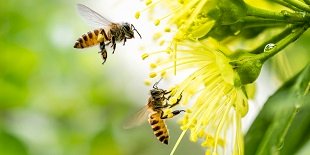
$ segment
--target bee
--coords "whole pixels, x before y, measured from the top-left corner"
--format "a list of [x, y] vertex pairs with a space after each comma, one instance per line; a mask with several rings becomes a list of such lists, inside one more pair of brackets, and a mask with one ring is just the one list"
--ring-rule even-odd
[[127, 23], [128, 22], [120, 23], [115, 23], [110, 21], [96, 12], [86, 6], [82, 4], [77, 4], [77, 9], [79, 13], [84, 19], [86, 21], [92, 26], [100, 27], [92, 31], [87, 32], [77, 39], [74, 45], [74, 48], [84, 48], [93, 46], [99, 44], [100, 51], [98, 52], [102, 55], [103, 60], [102, 64], [104, 64], [107, 58], [107, 52], [105, 48], [105, 46], [111, 44], [111, 48], [113, 48], [113, 52], [112, 53], [113, 55], [116, 47], [116, 42], [120, 42], [123, 41], [124, 46], [127, 40], [127, 39], [131, 39], [134, 38], [134, 31], [136, 31], [140, 37], [141, 38], [142, 38], [140, 34], [136, 29], [133, 24]]
[[[125, 122], [128, 124], [124, 127], [126, 128], [130, 128], [136, 125], [137, 125], [141, 124], [146, 116], [148, 115], [148, 121], [152, 128], [153, 132], [156, 137], [160, 142], [168, 145], [169, 137], [169, 133], [164, 120], [168, 118], [167, 114], [165, 117], [163, 109], [167, 108], [171, 108], [179, 103], [182, 97], [182, 94], [180, 97], [174, 104], [170, 105], [169, 106], [168, 101], [171, 96], [165, 96], [171, 93], [171, 91], [169, 91], [162, 89], [158, 88], [157, 86], [160, 81], [160, 80], [153, 85], [153, 89], [150, 90], [150, 97], [149, 97], [147, 105], [138, 111], [134, 117], [130, 122]], [[182, 110], [175, 110], [173, 111], [172, 112], [173, 116], [172, 117], [177, 115], [181, 113], [186, 111]]]

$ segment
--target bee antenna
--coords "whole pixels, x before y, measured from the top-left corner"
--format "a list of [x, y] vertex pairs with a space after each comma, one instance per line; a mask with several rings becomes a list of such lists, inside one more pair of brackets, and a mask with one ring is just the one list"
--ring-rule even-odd
[[136, 31], [142, 40], [142, 38], [140, 34], [134, 26], [132, 23], [131, 25], [134, 31]]
[[154, 89], [158, 89], [157, 84], [158, 86], [159, 82], [164, 78], [161, 78], [160, 80], [155, 83], [154, 83], [153, 87]]

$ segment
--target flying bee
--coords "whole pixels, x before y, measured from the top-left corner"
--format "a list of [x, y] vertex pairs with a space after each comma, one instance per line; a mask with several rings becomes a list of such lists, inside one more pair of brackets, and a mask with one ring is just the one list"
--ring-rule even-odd
[[82, 35], [75, 43], [74, 48], [84, 48], [93, 46], [99, 44], [100, 51], [98, 52], [102, 55], [103, 60], [102, 64], [104, 64], [107, 58], [107, 52], [105, 48], [105, 46], [111, 44], [111, 48], [114, 48], [112, 53], [113, 55], [116, 47], [116, 42], [120, 42], [123, 41], [123, 46], [127, 40], [128, 39], [130, 39], [134, 38], [134, 31], [136, 31], [140, 37], [141, 39], [142, 37], [141, 36], [134, 26], [134, 25], [126, 22], [122, 23], [115, 23], [110, 21], [91, 9], [86, 6], [82, 4], [77, 4], [77, 9], [80, 15], [81, 15], [91, 26], [100, 27], [92, 31], [87, 32], [87, 33]]
[[[170, 94], [172, 92], [162, 89], [158, 88], [157, 86], [160, 81], [160, 80], [153, 85], [153, 89], [150, 90], [150, 97], [149, 97], [147, 105], [145, 106], [137, 112], [133, 119], [128, 122], [126, 122], [125, 128], [130, 128], [137, 125], [141, 124], [146, 116], [148, 115], [148, 121], [152, 128], [154, 134], [161, 143], [168, 144], [169, 138], [169, 134], [165, 121], [168, 117], [168, 115], [164, 115], [164, 109], [173, 107], [179, 103], [182, 97], [182, 95], [174, 104], [170, 105], [168, 103], [170, 96], [166, 97], [166, 95]], [[186, 112], [183, 110], [176, 110], [172, 111], [172, 117], [177, 115], [181, 113], [182, 112]]]

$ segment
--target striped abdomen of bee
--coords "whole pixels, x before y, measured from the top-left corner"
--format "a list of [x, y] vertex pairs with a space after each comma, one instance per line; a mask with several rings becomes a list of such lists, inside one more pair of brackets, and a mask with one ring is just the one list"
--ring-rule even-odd
[[84, 48], [93, 46], [98, 44], [102, 42], [106, 42], [106, 41], [110, 40], [107, 35], [104, 29], [95, 29], [97, 30], [90, 31], [87, 33], [82, 35], [75, 43], [74, 48]]
[[168, 144], [169, 137], [169, 133], [166, 125], [163, 119], [161, 119], [161, 113], [162, 111], [158, 112], [157, 112], [150, 114], [149, 119], [148, 118], [149, 123], [151, 126], [153, 130], [154, 135], [156, 136], [159, 141], [165, 144]]

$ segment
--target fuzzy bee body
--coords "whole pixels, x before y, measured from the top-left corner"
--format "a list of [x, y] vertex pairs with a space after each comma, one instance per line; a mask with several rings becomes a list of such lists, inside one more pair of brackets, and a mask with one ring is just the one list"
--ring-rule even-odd
[[105, 42], [110, 40], [107, 36], [104, 29], [95, 29], [95, 30], [87, 32], [77, 39], [75, 43], [74, 48], [84, 48], [89, 47], [100, 44], [101, 42]]
[[164, 120], [162, 119], [161, 118], [163, 111], [157, 111], [159, 112], [155, 112], [149, 115], [149, 117], [148, 121], [151, 126], [153, 130], [154, 135], [156, 136], [159, 141], [165, 144], [168, 144], [169, 138], [169, 133], [166, 125]]
[[113, 49], [113, 53], [114, 53], [116, 46], [116, 42], [120, 42], [123, 41], [123, 45], [125, 45], [126, 40], [134, 38], [134, 31], [136, 31], [139, 35], [141, 39], [141, 35], [139, 33], [132, 24], [126, 23], [128, 22], [122, 23], [115, 23], [108, 20], [96, 12], [84, 5], [78, 3], [77, 8], [78, 6], [78, 11], [80, 14], [90, 25], [95, 26], [100, 28], [87, 32], [77, 39], [73, 47], [76, 48], [84, 48], [93, 46], [99, 44], [100, 49], [99, 53], [101, 53], [103, 60], [103, 64], [106, 60], [107, 56], [107, 52], [105, 48], [105, 46], [110, 44]]
[[[157, 86], [158, 82], [157, 82], [153, 85], [153, 89], [150, 90], [150, 97], [149, 97], [147, 105], [142, 108], [134, 117], [131, 121], [127, 122], [125, 128], [130, 128], [141, 123], [146, 115], [148, 114], [148, 121], [152, 129], [154, 134], [156, 137], [161, 143], [168, 144], [169, 138], [169, 132], [165, 122], [165, 119], [170, 118], [172, 118], [165, 115], [163, 110], [167, 108], [171, 108], [176, 105], [180, 102], [182, 95], [174, 104], [170, 105], [169, 106], [168, 101], [170, 97], [165, 97], [172, 92], [163, 89], [159, 89]], [[172, 111], [172, 117], [177, 115], [185, 111], [183, 110], [176, 110]]]

